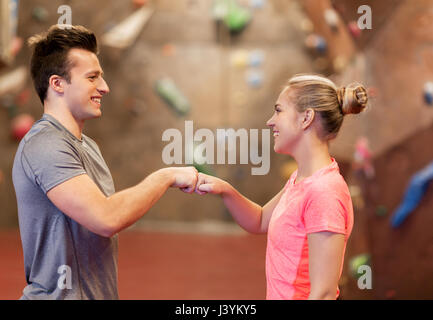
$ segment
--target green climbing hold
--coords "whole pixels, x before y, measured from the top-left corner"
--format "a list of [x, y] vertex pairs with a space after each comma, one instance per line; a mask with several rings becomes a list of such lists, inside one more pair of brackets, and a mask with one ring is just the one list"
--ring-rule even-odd
[[388, 211], [386, 207], [382, 205], [381, 205], [376, 208], [376, 214], [377, 216], [381, 216], [381, 217], [386, 215]]
[[249, 10], [239, 5], [236, 0], [215, 0], [213, 7], [213, 15], [216, 20], [220, 20], [224, 22], [224, 23], [230, 31], [235, 33], [240, 31], [248, 24], [251, 19], [251, 14]]
[[32, 13], [32, 17], [36, 20], [40, 22], [44, 22], [48, 20], [48, 16], [49, 16], [47, 9], [43, 8], [45, 7], [36, 6], [33, 10]]
[[155, 85], [156, 92], [162, 97], [164, 101], [166, 101], [168, 105], [174, 109], [179, 115], [184, 115], [188, 113], [190, 109], [190, 104], [186, 97], [183, 95], [172, 80], [168, 78], [164, 78], [157, 81]]
[[368, 254], [360, 254], [350, 259], [349, 264], [350, 270], [353, 277], [358, 278], [362, 275], [362, 271], [360, 274], [359, 272], [359, 268], [364, 265], [370, 265], [370, 255]]

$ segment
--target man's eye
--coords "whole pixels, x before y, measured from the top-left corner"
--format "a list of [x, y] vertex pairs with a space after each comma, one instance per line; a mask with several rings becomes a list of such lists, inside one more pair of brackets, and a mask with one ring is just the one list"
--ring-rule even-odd
[[94, 80], [98, 77], [95, 76], [91, 76], [88, 78]]

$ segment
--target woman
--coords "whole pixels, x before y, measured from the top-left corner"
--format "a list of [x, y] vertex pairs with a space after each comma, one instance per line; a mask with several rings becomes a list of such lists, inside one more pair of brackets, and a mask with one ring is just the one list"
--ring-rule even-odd
[[292, 175], [282, 190], [272, 199], [262, 207], [243, 196], [228, 183], [215, 177], [199, 174], [196, 190], [198, 194], [212, 193], [221, 195], [224, 203], [238, 224], [250, 233], [268, 233], [266, 260], [267, 299], [336, 299], [339, 294], [338, 284], [343, 265], [345, 248], [353, 226], [353, 208], [347, 185], [340, 173], [337, 162], [329, 155], [328, 142], [335, 138], [342, 124], [344, 115], [361, 112], [366, 106], [367, 96], [365, 88], [357, 83], [338, 89], [333, 82], [326, 78], [314, 75], [298, 75], [291, 78], [276, 102], [274, 115], [267, 123], [273, 130], [275, 152], [293, 156], [299, 167]]

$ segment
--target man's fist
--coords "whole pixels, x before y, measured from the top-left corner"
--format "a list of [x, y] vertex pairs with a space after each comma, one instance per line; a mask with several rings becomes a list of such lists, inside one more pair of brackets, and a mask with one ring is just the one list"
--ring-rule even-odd
[[173, 167], [170, 168], [173, 179], [173, 184], [172, 182], [171, 187], [175, 187], [180, 188], [183, 192], [190, 193], [194, 192], [197, 180], [198, 170], [194, 167]]

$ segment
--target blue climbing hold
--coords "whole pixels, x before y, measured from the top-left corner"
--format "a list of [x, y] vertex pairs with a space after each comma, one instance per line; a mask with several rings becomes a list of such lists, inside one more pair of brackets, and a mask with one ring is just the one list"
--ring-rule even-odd
[[424, 98], [425, 102], [429, 105], [433, 105], [433, 82], [427, 82], [424, 87]]
[[406, 190], [405, 195], [403, 201], [393, 214], [391, 222], [392, 227], [396, 228], [402, 224], [409, 214], [413, 212], [418, 205], [427, 189], [430, 182], [433, 178], [433, 162], [432, 162], [424, 168], [417, 172], [412, 178]]

